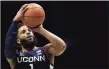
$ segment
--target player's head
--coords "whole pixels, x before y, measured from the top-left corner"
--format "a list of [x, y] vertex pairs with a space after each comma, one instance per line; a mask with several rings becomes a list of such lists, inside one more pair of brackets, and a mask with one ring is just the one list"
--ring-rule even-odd
[[17, 38], [17, 43], [21, 45], [22, 46], [27, 49], [28, 48], [33, 48], [35, 45], [35, 38], [33, 33], [32, 30], [27, 27], [27, 26], [24, 25], [22, 26], [18, 29]]

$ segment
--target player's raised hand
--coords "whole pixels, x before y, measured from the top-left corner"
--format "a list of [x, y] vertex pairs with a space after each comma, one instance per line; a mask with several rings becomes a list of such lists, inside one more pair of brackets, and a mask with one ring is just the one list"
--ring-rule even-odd
[[24, 12], [28, 10], [27, 5], [28, 7], [28, 4], [24, 4], [17, 13], [13, 20], [14, 21], [18, 21], [23, 19], [23, 14], [26, 13]]
[[29, 28], [33, 31], [38, 33], [42, 30], [40, 29], [44, 29], [43, 25], [41, 25], [43, 24], [39, 25], [35, 27], [27, 27]]

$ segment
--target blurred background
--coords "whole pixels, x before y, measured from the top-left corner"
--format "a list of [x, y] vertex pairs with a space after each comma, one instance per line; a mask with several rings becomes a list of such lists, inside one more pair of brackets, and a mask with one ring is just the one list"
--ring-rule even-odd
[[[41, 5], [44, 9], [46, 13], [46, 18], [44, 22], [44, 28], [45, 28], [51, 32], [62, 38], [65, 41], [67, 45], [67, 49], [66, 50], [62, 55], [55, 58], [55, 69], [81, 69], [85, 68], [92, 69], [90, 68], [99, 69], [107, 69], [108, 65], [108, 37], [107, 39], [108, 33], [108, 13], [107, 6], [108, 2], [95, 2], [91, 1], [89, 2], [81, 1], [83, 2], [75, 1], [41, 1], [35, 2], [34, 0], [34, 3], [37, 3]], [[13, 18], [22, 5], [26, 3], [31, 3], [33, 2], [25, 1], [9, 1], [11, 2], [6, 1], [2, 1], [1, 4], [1, 26], [2, 34], [1, 56], [1, 63], [2, 69], [10, 69], [9, 65], [4, 55], [4, 48], [5, 36], [9, 28]], [[43, 36], [35, 34], [37, 36], [38, 40], [38, 46], [42, 46], [49, 42], [43, 37]]]

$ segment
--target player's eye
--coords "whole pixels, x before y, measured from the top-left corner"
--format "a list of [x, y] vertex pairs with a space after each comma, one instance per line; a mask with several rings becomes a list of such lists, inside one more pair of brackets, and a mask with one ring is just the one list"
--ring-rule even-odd
[[27, 31], [25, 30], [23, 30], [22, 29], [21, 34], [23, 34]]

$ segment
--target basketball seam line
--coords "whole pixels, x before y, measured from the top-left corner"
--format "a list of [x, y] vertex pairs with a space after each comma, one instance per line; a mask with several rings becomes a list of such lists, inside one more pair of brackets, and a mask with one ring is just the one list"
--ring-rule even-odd
[[28, 8], [28, 10], [31, 9], [37, 8], [44, 9], [40, 7], [34, 7], [32, 8]]

